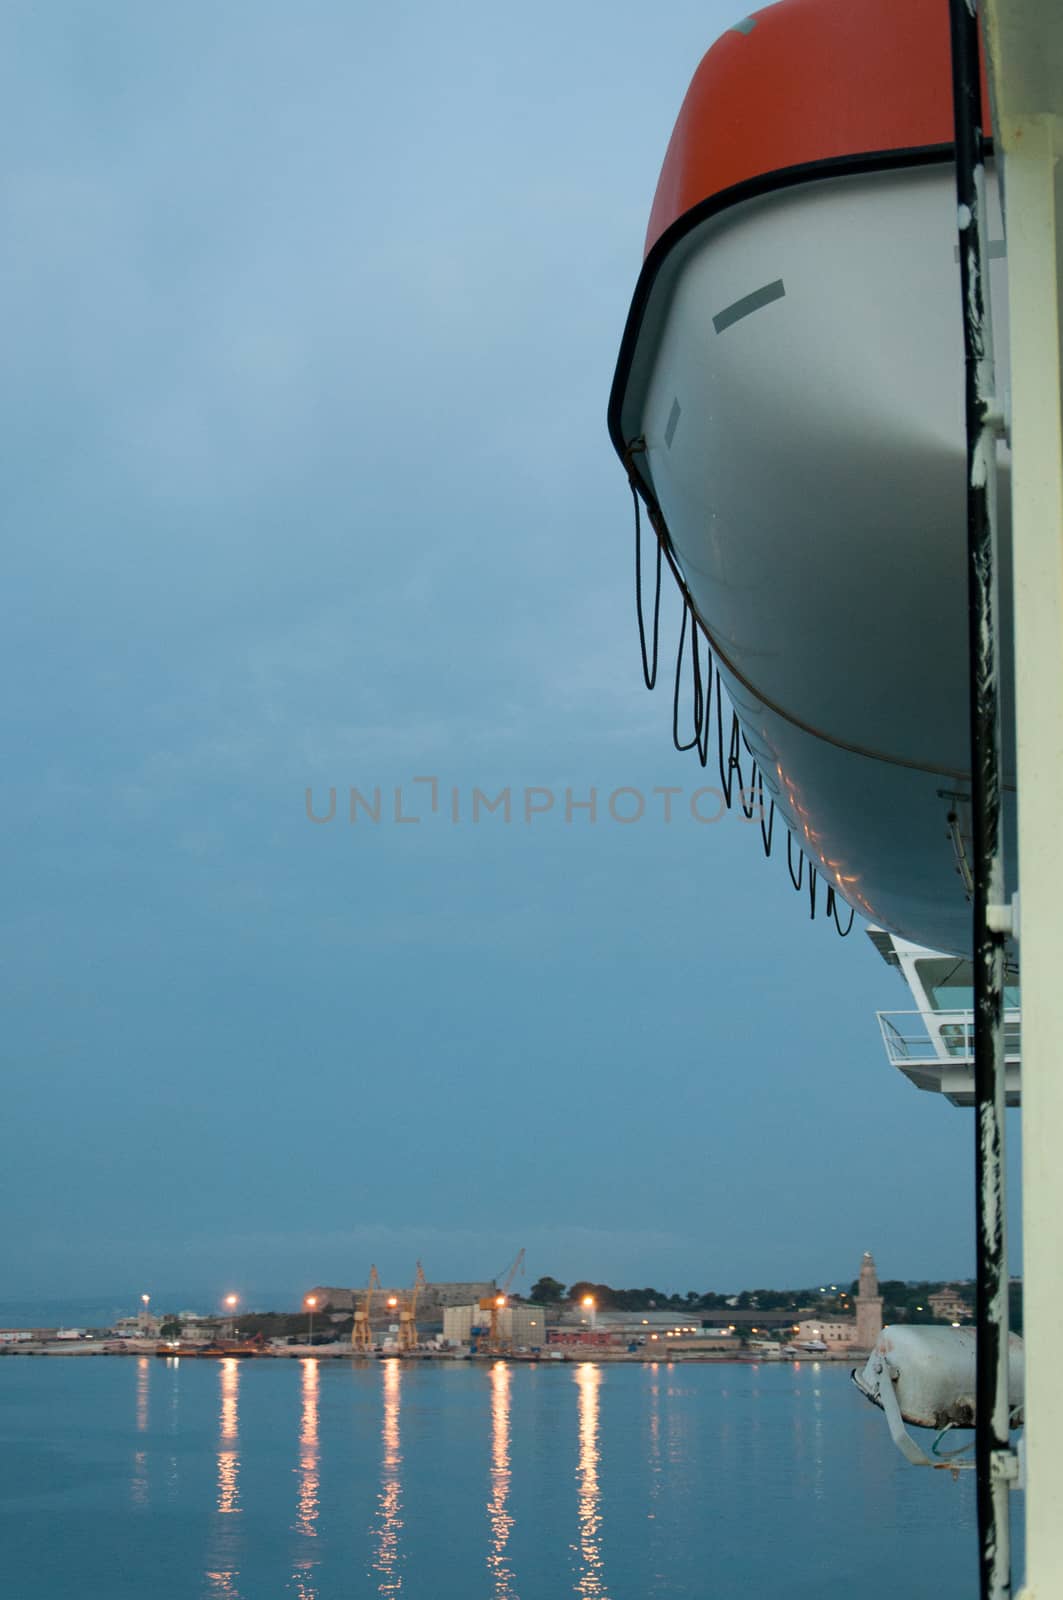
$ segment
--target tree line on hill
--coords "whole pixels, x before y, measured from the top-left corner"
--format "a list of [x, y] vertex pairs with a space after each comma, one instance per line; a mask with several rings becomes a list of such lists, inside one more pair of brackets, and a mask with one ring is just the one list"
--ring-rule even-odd
[[[686, 1294], [668, 1293], [651, 1287], [620, 1289], [582, 1279], [569, 1286], [550, 1276], [543, 1276], [531, 1288], [528, 1298], [539, 1305], [577, 1305], [589, 1295], [599, 1310], [639, 1311], [680, 1309], [689, 1315], [698, 1312], [728, 1313], [730, 1321], [740, 1324], [742, 1313], [811, 1309], [822, 1318], [853, 1315], [859, 1280], [852, 1279], [847, 1286], [834, 1285], [782, 1290], [763, 1288], [743, 1290], [736, 1294], [689, 1290]], [[952, 1289], [973, 1313], [975, 1288], [972, 1282], [883, 1280], [878, 1287], [883, 1299], [883, 1322], [933, 1323], [950, 1320], [935, 1317], [930, 1307], [930, 1296], [944, 1289]], [[1010, 1287], [1011, 1325], [1016, 1332], [1022, 1329], [1022, 1282], [1013, 1282]]]
[[545, 1275], [531, 1287], [528, 1298], [538, 1304], [576, 1304], [590, 1296], [598, 1309], [630, 1311], [680, 1309], [684, 1311], [783, 1310], [823, 1302], [821, 1290], [746, 1290], [731, 1295], [709, 1291], [688, 1290], [685, 1294], [671, 1293], [652, 1287], [623, 1289], [587, 1280], [580, 1280], [567, 1287], [557, 1279]]

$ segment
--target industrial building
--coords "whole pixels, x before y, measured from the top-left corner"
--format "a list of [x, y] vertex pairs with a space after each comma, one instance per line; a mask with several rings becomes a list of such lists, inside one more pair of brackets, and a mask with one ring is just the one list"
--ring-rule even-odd
[[[440, 1323], [445, 1308], [466, 1305], [494, 1293], [494, 1285], [490, 1282], [428, 1282], [419, 1290], [418, 1307], [418, 1320], [427, 1324]], [[317, 1286], [309, 1291], [307, 1299], [313, 1298], [316, 1310], [327, 1313], [353, 1313], [356, 1306], [364, 1303], [366, 1292], [365, 1284], [352, 1287]], [[410, 1293], [409, 1284], [394, 1288], [383, 1287], [375, 1292], [375, 1300], [383, 1315], [389, 1298], [401, 1303]]]
[[668, 1350], [684, 1350], [688, 1353], [723, 1353], [740, 1348], [741, 1341], [730, 1327], [703, 1327], [698, 1318], [691, 1320], [689, 1314], [667, 1310], [623, 1311], [573, 1308], [563, 1314], [558, 1325], [549, 1328], [549, 1343], [556, 1347], [604, 1346], [630, 1350], [647, 1346], [647, 1353], [652, 1353], [659, 1344], [663, 1353]]
[[[514, 1303], [497, 1310], [497, 1340], [501, 1346], [511, 1349], [536, 1349], [546, 1344], [546, 1323], [543, 1307], [532, 1303]], [[478, 1302], [446, 1307], [443, 1313], [443, 1336], [451, 1345], [471, 1347], [490, 1338], [490, 1314], [482, 1309]], [[477, 1335], [476, 1329], [484, 1330]]]

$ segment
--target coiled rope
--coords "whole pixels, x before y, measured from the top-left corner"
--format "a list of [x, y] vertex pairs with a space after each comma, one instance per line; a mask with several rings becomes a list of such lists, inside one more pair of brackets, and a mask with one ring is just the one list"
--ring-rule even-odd
[[[648, 632], [643, 583], [642, 519], [643, 493], [633, 457], [645, 451], [645, 440], [641, 437], [629, 443], [624, 458], [634, 505], [635, 537], [636, 611], [643, 679], [647, 689], [654, 690], [658, 677], [660, 650], [660, 618], [663, 562], [667, 561], [683, 602], [673, 681], [672, 712], [672, 743], [677, 752], [695, 751], [702, 769], [708, 765], [714, 701], [715, 707], [717, 764], [721, 791], [727, 810], [733, 809], [736, 777], [738, 802], [745, 819], [758, 817], [764, 857], [773, 854], [776, 812], [776, 801], [769, 796], [766, 820], [763, 774], [733, 707], [725, 748], [723, 695], [720, 671], [709, 639], [697, 615], [671, 548], [670, 536], [658, 507], [648, 499], [645, 510], [656, 535], [652, 627]], [[787, 863], [790, 880], [796, 893], [807, 887], [810, 920], [816, 919], [820, 875], [799, 844], [796, 870], [794, 863], [795, 838], [787, 825]], [[823, 911], [843, 939], [852, 932], [856, 909], [849, 905], [849, 920], [843, 928], [838, 909], [842, 897], [832, 885], [827, 885]], [[690, 659], [690, 737], [680, 734], [682, 689], [688, 652]], [[742, 770], [742, 746], [751, 758], [748, 784]]]

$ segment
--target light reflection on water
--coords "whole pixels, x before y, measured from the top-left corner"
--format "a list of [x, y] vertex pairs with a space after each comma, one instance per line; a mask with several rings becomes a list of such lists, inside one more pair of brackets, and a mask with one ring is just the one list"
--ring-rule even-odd
[[237, 1359], [228, 1358], [220, 1363], [220, 1389], [221, 1393], [220, 1440], [218, 1455], [218, 1487], [217, 1510], [222, 1516], [240, 1512], [239, 1497], [238, 1402], [240, 1365]]
[[492, 1430], [490, 1479], [492, 1493], [487, 1507], [491, 1533], [487, 1565], [493, 1581], [496, 1600], [516, 1600], [512, 1573], [506, 1562], [506, 1551], [514, 1520], [508, 1506], [511, 1475], [510, 1450], [511, 1371], [507, 1363], [498, 1361], [492, 1369], [491, 1416]]
[[[170, 1404], [169, 1408], [168, 1435], [175, 1444], [180, 1431], [180, 1358], [169, 1357], [163, 1363], [164, 1369], [169, 1375]], [[172, 1503], [178, 1496], [180, 1479], [178, 1455], [175, 1448], [167, 1457], [166, 1484], [166, 1499]]]
[[[217, 1477], [215, 1510], [218, 1517], [229, 1517], [241, 1512], [239, 1484], [239, 1402], [240, 1362], [228, 1357], [219, 1363], [219, 1436], [216, 1466]], [[239, 1600], [240, 1592], [238, 1588], [240, 1550], [237, 1531], [233, 1524], [216, 1524], [213, 1531], [207, 1576], [208, 1594], [223, 1596], [228, 1600]]]
[[577, 1368], [575, 1379], [578, 1389], [579, 1453], [577, 1465], [580, 1574], [575, 1587], [577, 1594], [588, 1600], [608, 1600], [603, 1582], [600, 1536], [602, 1524], [600, 1487], [598, 1473], [600, 1460], [599, 1439], [599, 1390], [602, 1379], [601, 1369], [595, 1363], [583, 1362]]
[[[813, 1432], [815, 1444], [815, 1463], [814, 1490], [816, 1499], [822, 1501], [825, 1497], [824, 1466], [825, 1448], [822, 1388], [817, 1380], [812, 1392], [814, 1416], [813, 1425]], [[818, 1361], [812, 1364], [812, 1372], [818, 1380], [823, 1369]]]
[[[135, 1356], [125, 1363], [0, 1362], [0, 1413], [8, 1423], [0, 1507], [5, 1529], [3, 1595], [49, 1600], [133, 1593], [138, 1582], [156, 1600], [518, 1600], [649, 1600], [770, 1593], [783, 1573], [789, 1596], [829, 1593], [839, 1564], [859, 1567], [861, 1600], [890, 1600], [913, 1591], [913, 1572], [932, 1571], [938, 1600], [963, 1600], [977, 1589], [975, 1511], [970, 1475], [919, 1474], [898, 1458], [879, 1413], [857, 1399], [842, 1367], [669, 1366], [366, 1364], [321, 1366], [315, 1361], [169, 1363]], [[54, 1538], [58, 1496], [92, 1534], [67, 1541]]]
[[[308, 1357], [301, 1360], [302, 1408], [299, 1444], [299, 1483], [295, 1529], [302, 1538], [312, 1542], [318, 1538], [317, 1520], [319, 1515], [320, 1496], [319, 1403], [320, 1367], [318, 1360]], [[297, 1600], [318, 1600], [318, 1592], [314, 1578], [314, 1569], [319, 1559], [311, 1546], [296, 1558], [293, 1575]]]
[[647, 1520], [656, 1520], [656, 1503], [662, 1491], [661, 1428], [660, 1409], [660, 1376], [658, 1363], [653, 1363], [648, 1366], [649, 1384], [649, 1429], [648, 1462], [650, 1474], [650, 1484], [649, 1495], [652, 1508], [647, 1514]]
[[[149, 1409], [151, 1366], [151, 1358], [144, 1356], [137, 1358], [135, 1429], [138, 1434], [147, 1434], [149, 1426]], [[147, 1507], [149, 1499], [147, 1460], [147, 1451], [142, 1445], [134, 1451], [134, 1457], [131, 1487], [131, 1500], [136, 1507]]]
[[402, 1364], [397, 1358], [381, 1362], [384, 1400], [383, 1406], [381, 1483], [376, 1524], [376, 1549], [373, 1569], [379, 1577], [378, 1592], [382, 1595], [397, 1594], [402, 1585], [399, 1543], [403, 1523], [401, 1515], [402, 1508], [400, 1414], [402, 1374]]

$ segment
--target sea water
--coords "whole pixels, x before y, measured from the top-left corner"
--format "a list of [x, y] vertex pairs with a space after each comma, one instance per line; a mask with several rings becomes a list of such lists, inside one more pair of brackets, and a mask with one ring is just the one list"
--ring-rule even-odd
[[9, 1600], [209, 1600], [357, 1600], [400, 1595], [407, 1600], [640, 1600], [681, 1595], [717, 1600], [772, 1594], [803, 1600], [841, 1594], [871, 1600], [968, 1600], [978, 1592], [972, 1473], [931, 1472], [907, 1465], [890, 1442], [884, 1417], [859, 1395], [840, 1365], [508, 1363], [8, 1357], [0, 1359], [0, 1591]]

